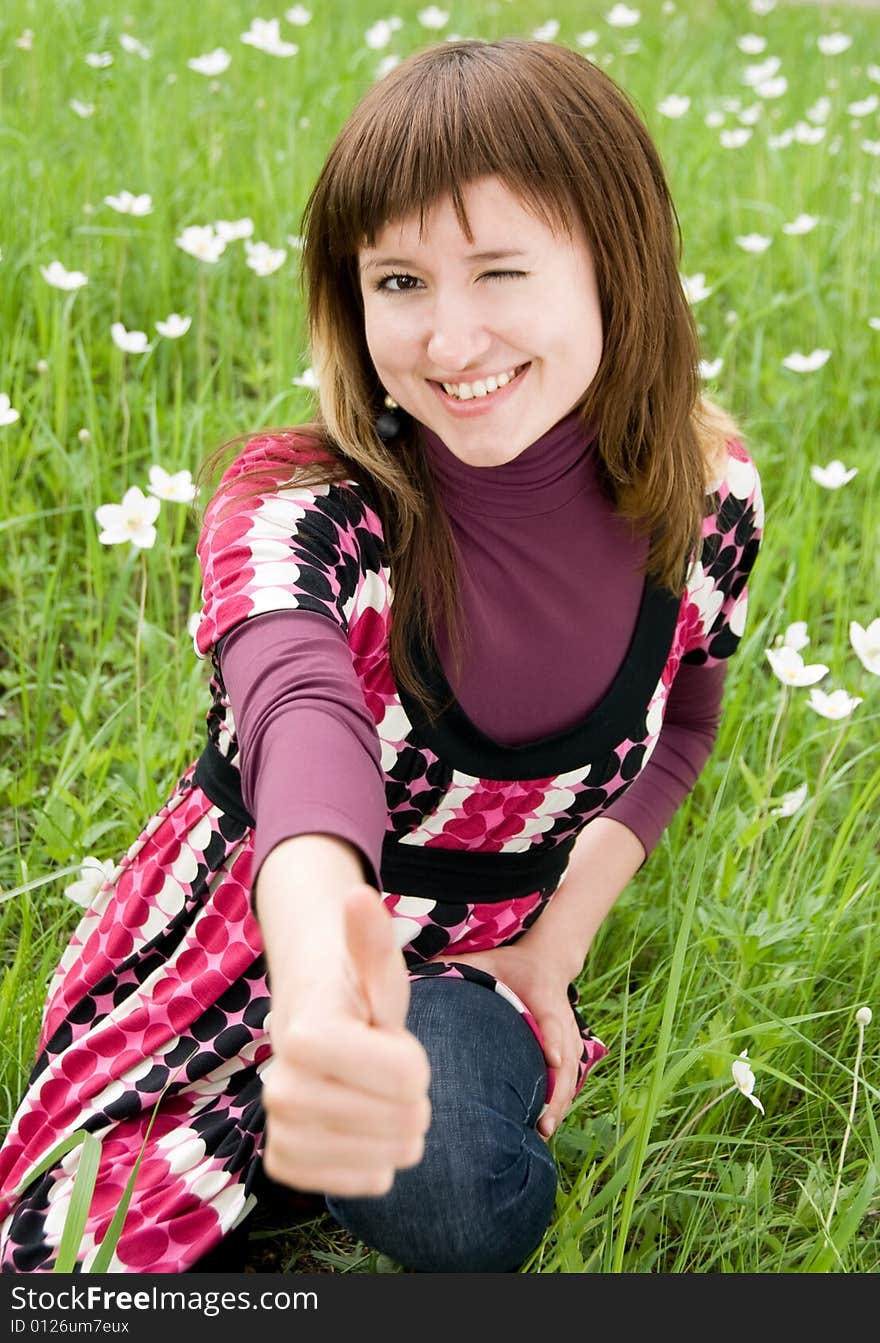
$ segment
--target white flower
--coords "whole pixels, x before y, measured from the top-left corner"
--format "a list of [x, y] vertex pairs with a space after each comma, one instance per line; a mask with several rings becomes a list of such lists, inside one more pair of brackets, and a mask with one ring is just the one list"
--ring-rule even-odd
[[868, 77], [875, 82], [880, 83], [880, 66], [872, 64], [868, 64], [866, 71]]
[[748, 55], [759, 55], [766, 49], [766, 39], [760, 36], [752, 34], [745, 34], [737, 39], [736, 45], [741, 52]]
[[389, 22], [385, 20], [379, 20], [366, 31], [364, 36], [367, 46], [375, 50], [385, 47], [391, 40], [393, 30]]
[[304, 371], [302, 375], [293, 377], [291, 381], [294, 385], [313, 390], [318, 390], [318, 382], [317, 377], [312, 367], [307, 367]]
[[865, 139], [860, 142], [860, 146], [863, 151], [873, 156], [880, 156], [880, 140], [871, 140]]
[[718, 376], [723, 366], [723, 358], [719, 357], [712, 361], [701, 360], [699, 364], [699, 371], [701, 379], [706, 380], [712, 380]]
[[738, 1059], [732, 1063], [732, 1074], [734, 1083], [739, 1090], [761, 1113], [765, 1114], [764, 1107], [758, 1098], [754, 1095], [755, 1077], [753, 1072], [747, 1061], [748, 1051], [743, 1049]]
[[719, 141], [722, 147], [730, 149], [738, 148], [743, 146], [748, 142], [752, 135], [752, 129], [748, 127], [739, 127], [726, 130], [722, 130], [719, 135]]
[[551, 19], [532, 31], [532, 38], [537, 41], [542, 41], [549, 42], [554, 40], [558, 34], [560, 25], [558, 20]]
[[178, 339], [187, 333], [191, 326], [192, 318], [188, 316], [184, 317], [174, 311], [163, 321], [155, 321], [155, 326], [159, 334], [169, 339]]
[[783, 684], [799, 687], [813, 685], [828, 674], [829, 668], [823, 664], [813, 664], [805, 665], [800, 653], [791, 647], [784, 647], [765, 649], [765, 654], [775, 675]]
[[786, 148], [793, 142], [793, 131], [784, 129], [781, 133], [768, 136], [768, 146], [773, 149]]
[[183, 229], [181, 235], [175, 239], [176, 245], [188, 254], [200, 260], [215, 264], [226, 249], [226, 243], [224, 239], [216, 235], [211, 225], [203, 226], [194, 225]]
[[830, 356], [830, 349], [815, 349], [808, 356], [798, 351], [793, 352], [782, 360], [782, 365], [792, 371], [802, 373], [815, 371], [822, 367], [828, 360]]
[[850, 622], [849, 630], [850, 644], [865, 668], [874, 675], [880, 676], [880, 616], [865, 628], [855, 621]]
[[254, 223], [250, 217], [245, 217], [231, 221], [225, 220], [216, 220], [213, 227], [217, 235], [226, 243], [252, 237], [254, 230]]
[[774, 78], [762, 81], [754, 85], [754, 92], [760, 97], [766, 99], [773, 99], [778, 98], [784, 95], [788, 88], [787, 80], [785, 76], [778, 76]]
[[288, 22], [295, 26], [303, 26], [309, 23], [312, 17], [312, 13], [299, 4], [285, 11], [285, 17]]
[[873, 1012], [869, 1006], [861, 1006], [856, 1013], [856, 1021], [859, 1026], [866, 1027], [871, 1024]]
[[86, 119], [94, 115], [95, 109], [95, 104], [83, 102], [77, 99], [70, 99], [69, 106], [74, 113], [82, 119]]
[[880, 331], [880, 317], [873, 316], [868, 318], [868, 325], [874, 330]]
[[862, 117], [871, 115], [876, 111], [880, 105], [880, 99], [876, 94], [872, 94], [862, 100], [850, 103], [847, 107], [848, 113], [854, 117]]
[[858, 472], [858, 468], [847, 469], [839, 459], [834, 459], [824, 468], [817, 465], [811, 465], [810, 472], [812, 479], [818, 484], [828, 489], [838, 489], [851, 481]]
[[819, 221], [818, 217], [802, 213], [789, 223], [782, 224], [782, 231], [787, 235], [794, 236], [808, 233], [816, 226]]
[[692, 305], [707, 297], [713, 292], [712, 288], [705, 286], [705, 273], [697, 273], [690, 277], [682, 275], [680, 277], [688, 302]]
[[840, 54], [851, 46], [852, 38], [840, 32], [824, 34], [817, 37], [817, 46], [820, 52], [825, 55], [833, 55]]
[[862, 701], [862, 697], [850, 697], [845, 690], [839, 689], [827, 694], [815, 687], [810, 692], [808, 703], [813, 710], [825, 718], [833, 720], [840, 720], [849, 716]]
[[767, 57], [763, 62], [746, 66], [741, 79], [745, 84], [753, 86], [771, 79], [778, 74], [782, 61], [777, 57]]
[[120, 504], [105, 504], [95, 510], [95, 518], [102, 529], [98, 540], [103, 544], [111, 545], [129, 542], [137, 548], [145, 549], [153, 547], [157, 534], [154, 524], [160, 509], [159, 498], [147, 498], [136, 485], [127, 490]]
[[599, 40], [599, 34], [594, 30], [588, 30], [576, 35], [575, 42], [581, 47], [586, 48], [590, 48], [596, 45]]
[[11, 406], [10, 398], [7, 393], [0, 393], [0, 427], [8, 426], [19, 420], [20, 416], [20, 412]]
[[395, 54], [389, 54], [382, 58], [377, 67], [376, 72], [376, 79], [382, 79], [400, 63], [400, 57]]
[[280, 20], [276, 18], [265, 20], [258, 18], [254, 18], [248, 31], [240, 35], [241, 41], [268, 54], [280, 57], [288, 57], [297, 54], [299, 49], [297, 44], [282, 40], [280, 36]]
[[259, 242], [253, 243], [247, 238], [244, 243], [247, 254], [247, 264], [259, 277], [266, 277], [278, 270], [285, 261], [287, 253], [285, 248], [272, 249], [266, 242]]
[[661, 11], [663, 15], [668, 16], [676, 12], [676, 6], [673, 0], [663, 0], [661, 7]]
[[138, 330], [128, 331], [122, 323], [117, 321], [111, 325], [111, 335], [114, 343], [122, 352], [137, 354], [147, 353], [153, 348], [148, 344], [146, 332]]
[[104, 202], [117, 212], [123, 214], [130, 214], [136, 216], [143, 216], [152, 212], [152, 200], [149, 194], [134, 195], [126, 190], [122, 190], [118, 196], [108, 195], [103, 198]]
[[638, 23], [641, 16], [639, 10], [629, 9], [624, 3], [616, 3], [605, 17], [606, 22], [611, 26], [618, 27], [630, 27]]
[[123, 33], [119, 37], [120, 44], [126, 52], [138, 55], [140, 58], [145, 60], [150, 58], [152, 54], [151, 50], [141, 43], [138, 39], [131, 35]]
[[171, 475], [160, 466], [153, 464], [149, 469], [149, 493], [158, 499], [168, 502], [191, 503], [197, 496], [199, 491], [193, 483], [190, 470], [181, 470]]
[[751, 11], [757, 15], [764, 16], [770, 13], [775, 7], [777, 0], [751, 0], [750, 7]]
[[41, 265], [40, 269], [44, 279], [53, 287], [67, 291], [75, 290], [88, 283], [88, 277], [80, 271], [67, 271], [59, 260], [54, 260], [46, 267]]
[[230, 53], [221, 47], [217, 47], [211, 52], [188, 60], [187, 65], [190, 69], [207, 77], [214, 77], [226, 71], [232, 59]]
[[710, 128], [718, 128], [723, 126], [725, 118], [723, 112], [714, 110], [707, 113], [704, 119], [704, 124]]
[[440, 29], [446, 26], [449, 20], [449, 14], [435, 5], [431, 5], [425, 9], [418, 12], [417, 17], [419, 22], [423, 27], [431, 29]]
[[752, 253], [762, 253], [771, 245], [772, 239], [764, 235], [753, 233], [746, 235], [740, 235], [735, 238], [735, 241], [742, 250]]
[[113, 64], [113, 55], [108, 51], [97, 53], [88, 53], [85, 57], [85, 61], [90, 67], [95, 69], [106, 68]]
[[688, 111], [691, 101], [688, 96], [671, 94], [667, 96], [657, 105], [657, 109], [660, 114], [671, 119], [678, 119]]
[[802, 144], [818, 144], [825, 138], [826, 128], [823, 124], [812, 126], [803, 121], [798, 121], [793, 128], [792, 133], [794, 140]]
[[808, 120], [817, 123], [823, 123], [828, 120], [831, 110], [831, 100], [826, 96], [822, 96], [809, 108], [805, 114]]
[[31, 51], [33, 48], [33, 39], [34, 35], [32, 30], [26, 28], [15, 41], [16, 47], [26, 51]]
[[103, 885], [114, 878], [116, 871], [115, 865], [110, 862], [104, 862], [93, 856], [87, 856], [80, 865], [80, 878], [64, 888], [64, 894], [83, 908], [89, 908]]
[[807, 624], [804, 620], [791, 623], [787, 628], [785, 634], [776, 638], [774, 647], [787, 647], [799, 651], [808, 645], [810, 640], [807, 630]]
[[803, 783], [798, 789], [782, 794], [781, 805], [770, 810], [770, 815], [786, 818], [793, 816], [799, 810], [806, 800], [808, 793], [807, 783]]
[[762, 118], [764, 110], [763, 104], [757, 103], [743, 109], [737, 113], [738, 120], [744, 125], [754, 125]]
[[304, 242], [304, 238], [300, 235], [286, 235], [286, 240], [290, 246], [296, 249], [302, 249]]

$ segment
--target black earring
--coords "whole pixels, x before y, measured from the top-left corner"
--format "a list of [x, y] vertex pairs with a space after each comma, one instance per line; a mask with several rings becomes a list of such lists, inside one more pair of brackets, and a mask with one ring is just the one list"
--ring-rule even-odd
[[378, 417], [375, 423], [376, 434], [386, 443], [392, 442], [400, 433], [403, 427], [405, 414], [391, 396], [386, 394], [384, 401], [386, 408]]

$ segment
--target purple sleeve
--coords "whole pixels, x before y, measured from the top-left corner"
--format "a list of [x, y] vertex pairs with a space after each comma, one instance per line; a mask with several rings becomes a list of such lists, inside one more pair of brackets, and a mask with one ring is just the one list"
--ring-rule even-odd
[[347, 840], [360, 851], [366, 880], [380, 890], [381, 851], [387, 816], [379, 742], [372, 716], [368, 711], [343, 630], [322, 614], [298, 610], [268, 613], [243, 621], [225, 638], [220, 652], [222, 674], [233, 712], [238, 742], [243, 801], [256, 822], [253, 882], [267, 854], [282, 840], [304, 833], [325, 833]]
[[649, 856], [679, 806], [693, 787], [712, 750], [718, 731], [727, 663], [722, 661], [710, 667], [681, 664], [670, 689], [664, 720], [651, 758], [623, 796], [602, 813], [624, 824], [636, 834]]

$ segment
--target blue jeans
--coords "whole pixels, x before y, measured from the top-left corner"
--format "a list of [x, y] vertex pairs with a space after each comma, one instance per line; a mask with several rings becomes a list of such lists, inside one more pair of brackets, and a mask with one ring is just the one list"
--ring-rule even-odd
[[542, 1051], [531, 1029], [512, 1005], [492, 990], [464, 980], [436, 978], [413, 981], [407, 1025], [424, 1046], [430, 1061], [432, 1119], [421, 1164], [399, 1171], [389, 1194], [374, 1198], [326, 1198], [327, 1210], [345, 1229], [405, 1267], [425, 1272], [514, 1272], [541, 1241], [554, 1208], [557, 1174], [554, 1159], [534, 1127], [543, 1106], [548, 1076]]

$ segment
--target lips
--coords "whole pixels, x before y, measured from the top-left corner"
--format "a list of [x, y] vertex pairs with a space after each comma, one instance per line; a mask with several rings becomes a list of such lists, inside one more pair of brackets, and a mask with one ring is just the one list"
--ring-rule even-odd
[[506, 385], [486, 394], [462, 399], [447, 393], [441, 384], [433, 380], [427, 380], [448, 412], [457, 418], [467, 418], [478, 417], [489, 412], [516, 392], [531, 366], [531, 362], [517, 366], [517, 373]]

